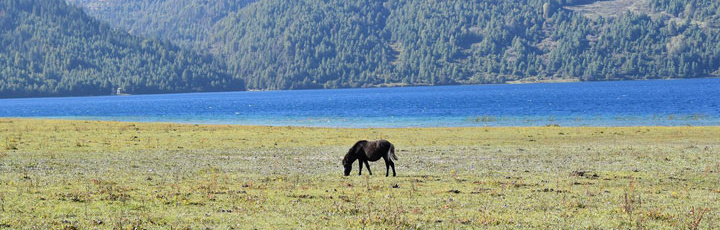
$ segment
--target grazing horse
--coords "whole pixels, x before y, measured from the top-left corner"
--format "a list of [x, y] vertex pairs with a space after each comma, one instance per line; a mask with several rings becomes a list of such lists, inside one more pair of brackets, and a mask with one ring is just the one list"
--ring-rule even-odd
[[344, 168], [344, 175], [349, 176], [352, 169], [352, 165], [357, 159], [359, 162], [359, 175], [361, 175], [363, 164], [364, 163], [367, 168], [370, 175], [372, 175], [368, 162], [369, 161], [376, 161], [382, 158], [385, 160], [386, 170], [386, 177], [389, 176], [389, 170], [392, 166], [393, 176], [396, 176], [394, 164], [392, 160], [398, 160], [394, 152], [394, 145], [386, 140], [369, 141], [365, 140], [362, 140], [355, 143], [349, 150], [342, 161]]

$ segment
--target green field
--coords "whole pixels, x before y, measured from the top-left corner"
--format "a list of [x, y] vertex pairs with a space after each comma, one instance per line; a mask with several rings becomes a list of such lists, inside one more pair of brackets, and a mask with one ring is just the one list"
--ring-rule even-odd
[[[625, 229], [720, 229], [720, 159], [720, 127], [636, 127], [618, 128], [558, 127], [353, 129], [163, 124], [17, 119], [0, 119], [0, 228], [122, 229], [285, 229], [290, 228], [313, 229], [434, 229], [438, 228]], [[356, 168], [349, 177], [343, 177], [340, 161], [349, 147], [358, 139], [389, 139], [396, 147], [398, 177], [384, 178], [385, 166], [381, 161], [370, 164], [374, 174], [358, 176]]]

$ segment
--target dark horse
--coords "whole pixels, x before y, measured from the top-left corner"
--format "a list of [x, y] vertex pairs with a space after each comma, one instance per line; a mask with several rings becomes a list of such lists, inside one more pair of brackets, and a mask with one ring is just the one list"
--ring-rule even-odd
[[386, 140], [368, 141], [362, 140], [355, 143], [353, 147], [349, 149], [349, 150], [342, 161], [344, 168], [344, 175], [348, 177], [352, 169], [352, 165], [357, 159], [359, 162], [359, 175], [361, 175], [363, 164], [364, 163], [367, 168], [370, 175], [372, 175], [368, 162], [369, 161], [376, 161], [382, 158], [385, 160], [386, 168], [386, 177], [389, 176], [389, 168], [392, 166], [393, 176], [396, 176], [394, 164], [392, 160], [398, 160], [394, 152], [394, 145]]

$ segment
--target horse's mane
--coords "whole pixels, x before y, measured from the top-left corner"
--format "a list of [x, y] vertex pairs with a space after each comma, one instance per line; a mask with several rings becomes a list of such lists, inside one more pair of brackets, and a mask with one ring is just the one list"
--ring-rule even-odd
[[366, 140], [361, 140], [357, 142], [349, 149], [349, 151], [348, 152], [343, 159], [343, 164], [346, 162], [350, 161], [354, 161], [354, 159], [357, 159], [357, 156], [355, 156], [353, 151], [357, 151], [357, 149], [362, 147], [362, 144], [369, 142]]
[[369, 141], [365, 140], [361, 140], [357, 142], [353, 145], [352, 149], [353, 148], [355, 148], [359, 147], [360, 144], [361, 146], [361, 143], [366, 143]]

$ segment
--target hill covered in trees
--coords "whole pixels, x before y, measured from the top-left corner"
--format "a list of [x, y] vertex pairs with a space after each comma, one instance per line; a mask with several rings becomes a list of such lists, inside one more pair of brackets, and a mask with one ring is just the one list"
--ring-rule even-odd
[[109, 95], [119, 87], [130, 93], [160, 93], [231, 90], [244, 90], [243, 80], [227, 73], [225, 63], [218, 61], [210, 55], [201, 55], [188, 51], [170, 43], [153, 39], [142, 39], [112, 27], [85, 14], [82, 9], [69, 5], [62, 0], [2, 0], [0, 6], [0, 97]]
[[97, 18], [132, 34], [169, 40], [181, 46], [190, 47], [197, 46], [206, 49], [201, 41], [210, 34], [210, 30], [217, 21], [226, 17], [230, 12], [235, 12], [256, 0], [151, 0], [66, 0], [72, 3], [83, 6], [87, 11]]
[[[523, 79], [577, 79], [583, 81], [706, 77], [720, 74], [720, 54], [719, 1], [683, 0], [616, 0], [599, 2], [590, 0], [512, 0], [466, 1], [460, 0], [434, 1], [386, 0], [381, 1], [299, 0], [247, 0], [243, 1], [165, 0], [69, 0], [83, 6], [91, 14], [131, 33], [171, 41], [199, 52], [208, 52], [225, 61], [227, 72], [245, 79], [248, 89], [285, 89], [363, 87], [383, 85], [425, 85], [499, 83]], [[598, 5], [613, 14], [589, 14], [581, 9], [593, 4], [620, 5], [617, 9]], [[631, 7], [622, 7], [624, 2], [631, 2]]]

